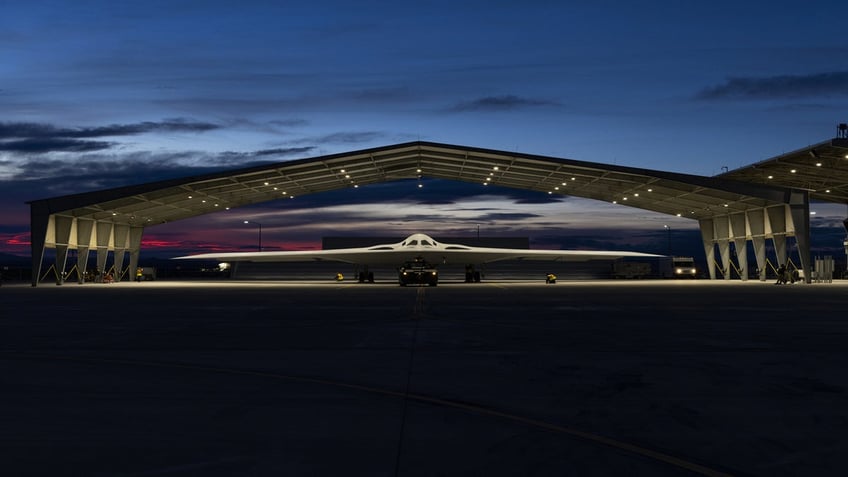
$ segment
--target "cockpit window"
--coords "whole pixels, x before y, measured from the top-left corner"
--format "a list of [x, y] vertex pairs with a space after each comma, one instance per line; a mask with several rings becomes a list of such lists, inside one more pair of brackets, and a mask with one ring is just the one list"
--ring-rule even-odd
[[421, 245], [428, 246], [432, 246], [432, 245], [429, 241], [425, 240], [422, 240], [421, 243]]
[[418, 245], [418, 240], [412, 240], [408, 242], [407, 245]]

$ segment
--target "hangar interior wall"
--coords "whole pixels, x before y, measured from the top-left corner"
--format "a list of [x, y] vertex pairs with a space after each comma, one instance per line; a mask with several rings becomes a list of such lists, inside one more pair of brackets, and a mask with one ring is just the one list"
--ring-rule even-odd
[[[85, 271], [95, 267], [103, 273], [111, 270], [115, 281], [120, 281], [127, 272], [137, 267], [144, 228], [104, 221], [84, 219], [56, 214], [47, 215], [43, 234], [44, 248], [56, 248], [55, 272], [57, 284], [64, 283], [68, 270], [75, 270], [77, 281], [83, 284]], [[68, 250], [77, 250], [76, 264], [68, 265]], [[96, 251], [96, 264], [92, 267], [88, 265], [90, 251]], [[40, 266], [33, 270], [33, 280], [41, 273]], [[107, 269], [109, 252], [113, 252], [112, 265]], [[131, 259], [125, 267], [127, 253]]]
[[[800, 268], [804, 273], [805, 281], [809, 282], [811, 275], [811, 265], [809, 249], [809, 202], [806, 197], [797, 197], [788, 204], [756, 209], [740, 213], [700, 220], [699, 222], [710, 278], [717, 279], [717, 265], [724, 279], [729, 280], [731, 276], [731, 242], [738, 267], [738, 274], [742, 280], [748, 280], [748, 241], [752, 243], [757, 266], [759, 280], [765, 281], [769, 263], [766, 253], [766, 239], [772, 240], [775, 252], [773, 267], [788, 263], [787, 237], [795, 237], [800, 260]], [[720, 261], [716, 257], [716, 247], [718, 248]]]

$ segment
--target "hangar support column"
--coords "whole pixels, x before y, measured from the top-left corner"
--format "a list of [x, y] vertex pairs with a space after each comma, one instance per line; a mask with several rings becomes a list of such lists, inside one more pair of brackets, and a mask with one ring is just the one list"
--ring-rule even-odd
[[129, 232], [129, 243], [130, 259], [128, 267], [130, 280], [135, 279], [135, 273], [138, 266], [140, 251], [140, 246], [144, 230], [144, 227], [130, 227]]
[[757, 265], [758, 277], [760, 281], [766, 281], [766, 260], [765, 237], [765, 209], [759, 209], [746, 212], [746, 216], [752, 241], [754, 248]]
[[[110, 242], [112, 237], [113, 224], [106, 222], [96, 222], [96, 236], [97, 252], [96, 265], [101, 274], [106, 274], [106, 264]], [[102, 280], [102, 275], [98, 278]]]
[[122, 224], [114, 224], [113, 230], [114, 240], [114, 266], [115, 270], [114, 277], [114, 282], [120, 282], [126, 269], [124, 268], [124, 264], [127, 250], [130, 227]]
[[804, 277], [805, 283], [811, 283], [811, 278], [810, 232], [809, 191], [792, 191], [790, 198], [789, 205], [790, 220], [794, 226], [795, 236]]
[[735, 247], [736, 256], [739, 267], [739, 272], [741, 280], [748, 281], [747, 237], [749, 236], [746, 224], [746, 217], [744, 213], [737, 213], [729, 216], [729, 222], [731, 234]]
[[55, 265], [56, 285], [62, 285], [64, 282], [65, 269], [67, 261], [68, 250], [71, 242], [71, 234], [74, 222], [74, 218], [60, 215], [53, 216], [56, 254]]
[[777, 261], [776, 266], [785, 265], [787, 260], [786, 237], [786, 211], [784, 206], [766, 208], [769, 230], [771, 234]]
[[726, 217], [719, 217], [713, 217], [714, 228], [719, 247], [719, 251], [721, 255], [723, 278], [730, 281], [730, 239], [729, 223]]
[[715, 236], [714, 223], [713, 219], [701, 219], [699, 222], [707, 263], [707, 268], [709, 272], [710, 278], [714, 280], [716, 277], [715, 262]]
[[49, 220], [49, 209], [46, 203], [31, 203], [30, 237], [31, 247], [31, 286], [36, 287], [39, 281], [44, 252]]
[[95, 222], [94, 220], [86, 219], [76, 219], [77, 227], [77, 247], [78, 251], [77, 258], [78, 282], [80, 284], [84, 284], [84, 275], [87, 269], [87, 265], [88, 261], [93, 229]]

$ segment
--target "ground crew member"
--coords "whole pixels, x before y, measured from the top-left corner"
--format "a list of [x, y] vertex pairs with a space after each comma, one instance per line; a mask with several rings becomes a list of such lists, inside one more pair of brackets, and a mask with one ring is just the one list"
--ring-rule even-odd
[[138, 267], [136, 271], [136, 280], [137, 282], [141, 282], [143, 277], [143, 269], [142, 267]]
[[343, 281], [344, 279], [344, 277], [342, 273], [337, 273], [336, 276], [336, 281]]
[[778, 269], [776, 273], [777, 273], [777, 280], [774, 284], [785, 284], [787, 283], [786, 272], [787, 270], [785, 265], [781, 264], [780, 264]]
[[552, 273], [548, 273], [546, 277], [546, 283], [551, 284], [556, 283], [556, 275]]

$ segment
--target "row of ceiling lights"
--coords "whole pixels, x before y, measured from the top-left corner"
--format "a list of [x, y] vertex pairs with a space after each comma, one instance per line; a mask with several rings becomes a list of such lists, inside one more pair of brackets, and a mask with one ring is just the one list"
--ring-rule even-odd
[[[791, 168], [790, 173], [794, 174], [797, 173], [797, 169], [792, 169]], [[768, 174], [767, 179], [771, 180], [774, 179], [774, 175], [769, 175]], [[822, 163], [817, 161], [816, 165], [817, 167], [821, 167]], [[825, 193], [829, 193], [832, 191], [829, 189], [825, 189]], [[848, 155], [846, 155], [846, 159], [848, 159]]]

